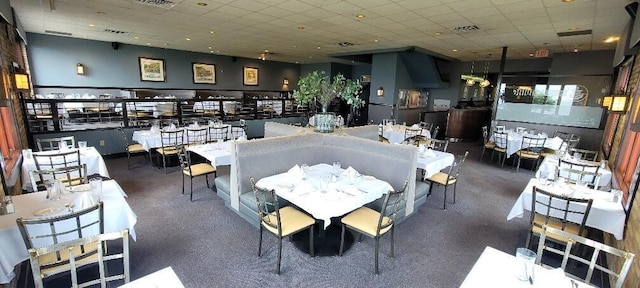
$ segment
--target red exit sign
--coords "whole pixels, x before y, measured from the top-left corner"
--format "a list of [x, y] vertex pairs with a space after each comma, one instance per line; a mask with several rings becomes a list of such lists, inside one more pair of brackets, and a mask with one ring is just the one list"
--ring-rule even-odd
[[549, 50], [547, 49], [539, 49], [541, 50], [536, 50], [534, 54], [534, 57], [538, 58], [542, 58], [550, 56], [549, 55]]

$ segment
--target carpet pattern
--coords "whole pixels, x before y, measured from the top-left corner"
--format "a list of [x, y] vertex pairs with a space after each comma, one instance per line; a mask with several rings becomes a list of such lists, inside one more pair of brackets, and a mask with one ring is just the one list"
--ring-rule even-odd
[[[190, 202], [188, 194], [189, 178], [185, 180], [187, 194], [181, 195], [181, 174], [176, 167], [169, 168], [170, 173], [164, 174], [161, 169], [153, 168], [140, 157], [132, 158], [132, 170], [127, 170], [126, 158], [108, 159], [107, 164], [112, 178], [117, 180], [129, 196], [128, 201], [138, 218], [136, 227], [137, 241], [131, 243], [131, 266], [132, 280], [169, 266], [173, 268], [186, 287], [456, 287], [460, 285], [486, 245], [511, 254], [515, 253], [516, 248], [525, 245], [529, 216], [506, 222], [507, 214], [533, 172], [525, 168], [518, 173], [508, 164], [501, 169], [496, 160], [490, 163], [488, 155], [480, 162], [481, 147], [480, 143], [451, 143], [449, 152], [461, 154], [466, 150], [470, 152], [458, 183], [456, 204], [447, 204], [447, 211], [442, 211], [443, 187], [435, 187], [426, 204], [420, 207], [415, 214], [397, 226], [395, 236], [395, 258], [388, 257], [390, 245], [389, 236], [381, 238], [380, 275], [374, 275], [374, 240], [366, 237], [360, 243], [356, 242], [342, 257], [311, 257], [298, 250], [287, 240], [283, 241], [282, 275], [276, 275], [277, 238], [266, 234], [263, 240], [263, 257], [257, 257], [258, 230], [224, 205], [224, 201], [207, 188], [203, 178], [194, 179], [194, 202]], [[228, 167], [219, 167], [218, 175], [228, 174]]]

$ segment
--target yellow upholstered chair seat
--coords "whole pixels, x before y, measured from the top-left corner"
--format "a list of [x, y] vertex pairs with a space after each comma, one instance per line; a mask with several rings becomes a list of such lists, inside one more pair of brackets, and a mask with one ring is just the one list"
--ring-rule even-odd
[[[314, 224], [315, 220], [311, 217], [300, 211], [290, 206], [287, 206], [279, 209], [280, 216], [282, 235], [280, 236], [285, 237], [308, 227]], [[265, 224], [265, 222], [270, 223], [278, 223], [276, 214], [273, 212], [267, 215], [261, 225], [270, 232], [278, 236], [278, 228]]]
[[495, 144], [496, 143], [491, 142], [487, 142], [485, 143], [484, 144], [484, 148], [490, 149], [494, 149], [496, 147]]
[[[70, 270], [69, 263], [69, 250], [61, 250], [59, 253], [60, 258], [57, 257], [56, 253], [52, 253], [41, 255], [38, 258], [41, 265], [49, 268], [41, 268], [42, 278], [68, 271]], [[81, 266], [98, 261], [97, 247], [96, 243], [90, 243], [83, 246], [84, 253], [79, 246], [74, 246], [73, 251], [74, 255], [84, 255], [87, 256], [80, 259], [76, 259], [76, 265]]]
[[147, 151], [143, 148], [142, 144], [132, 144], [128, 146], [127, 145], [127, 150], [131, 153], [145, 152]]
[[178, 152], [177, 148], [173, 147], [166, 147], [162, 148], [156, 148], [156, 150], [159, 154], [166, 155], [173, 155], [178, 153]]
[[216, 172], [216, 168], [213, 166], [209, 164], [205, 163], [198, 163], [200, 164], [195, 164], [190, 166], [190, 172], [189, 169], [183, 169], [183, 173], [188, 176], [193, 176], [191, 177], [199, 176]]
[[[554, 218], [550, 218], [546, 224], [546, 225], [557, 229], [564, 230], [565, 232], [580, 236], [580, 225], [573, 223], [566, 223], [564, 229], [562, 229], [562, 220]], [[534, 220], [532, 228], [532, 233], [539, 235], [542, 233], [542, 226], [545, 225], [545, 217], [541, 215], [537, 214], [534, 216]], [[556, 240], [560, 242], [566, 242], [570, 240], [565, 237], [559, 235], [553, 234], [547, 234], [547, 237]]]
[[450, 178], [448, 182], [447, 181], [448, 177], [449, 178], [447, 173], [439, 172], [435, 174], [428, 178], [429, 181], [437, 183], [441, 185], [451, 185], [456, 183], [456, 178], [452, 177]]
[[497, 147], [497, 145], [494, 149], [493, 147], [494, 150], [501, 153], [505, 153], [506, 152], [506, 148]]
[[[342, 223], [348, 226], [358, 230], [371, 236], [375, 236], [376, 234], [380, 214], [379, 212], [366, 207], [362, 207], [350, 213], [341, 220]], [[383, 227], [389, 223], [390, 219], [387, 216], [383, 217], [381, 226]], [[381, 235], [389, 231], [393, 225], [388, 226], [380, 230], [380, 235]]]
[[519, 150], [521, 151], [517, 151], [516, 153], [518, 156], [519, 157], [527, 159], [537, 159], [539, 158], [541, 154], [537, 153], [529, 152], [530, 151]]

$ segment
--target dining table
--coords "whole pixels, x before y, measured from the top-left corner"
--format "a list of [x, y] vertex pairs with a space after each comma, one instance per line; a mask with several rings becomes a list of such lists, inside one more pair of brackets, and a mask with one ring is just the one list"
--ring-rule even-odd
[[[468, 288], [491, 287], [498, 288], [560, 287], [574, 288], [576, 287], [584, 288], [595, 287], [571, 278], [562, 269], [553, 269], [544, 267], [540, 265], [533, 265], [533, 270], [530, 280], [520, 280], [517, 276], [523, 268], [523, 264], [513, 254], [503, 252], [487, 245], [460, 286], [460, 288]], [[576, 283], [579, 283], [577, 287]]]
[[[566, 195], [577, 198], [593, 199], [592, 206], [586, 221], [585, 225], [611, 234], [618, 240], [622, 240], [623, 238], [626, 215], [621, 201], [621, 197], [614, 201], [613, 193], [570, 184], [554, 182], [542, 179], [531, 178], [523, 190], [511, 209], [507, 217], [507, 220], [524, 217], [525, 211], [531, 211], [532, 204], [533, 186], [541, 187], [543, 190], [562, 195]], [[569, 221], [580, 223], [577, 215], [571, 214], [568, 218]], [[573, 205], [580, 205], [585, 206], [585, 203], [570, 204]], [[578, 209], [569, 207], [574, 210], [580, 210]], [[547, 197], [542, 195], [538, 197]]]
[[183, 284], [174, 271], [171, 266], [169, 266], [162, 269], [142, 277], [130, 282], [123, 285], [119, 286], [119, 288], [152, 288], [184, 288]]
[[424, 174], [423, 179], [426, 179], [441, 171], [443, 169], [452, 165], [455, 160], [455, 156], [451, 153], [435, 150], [429, 149], [418, 153], [417, 163], [416, 164], [417, 168], [424, 170]]
[[[56, 200], [47, 199], [47, 192], [41, 192], [31, 193], [13, 196], [12, 199], [15, 213], [11, 214], [0, 215], [0, 241], [1, 245], [0, 254], [0, 284], [9, 283], [15, 276], [14, 267], [29, 258], [26, 246], [16, 223], [16, 219], [21, 218], [29, 219], [33, 218], [58, 216], [81, 208], [71, 204], [77, 203], [81, 200], [91, 196], [96, 201], [96, 196], [85, 194], [92, 193], [89, 189], [84, 192], [70, 192], [62, 195]], [[114, 180], [102, 181], [102, 192], [99, 198], [104, 204], [104, 232], [114, 232], [128, 229], [132, 240], [137, 239], [134, 227], [137, 222], [137, 216], [126, 201], [126, 194], [118, 183]]]
[[[390, 143], [400, 143], [404, 142], [406, 138], [405, 133], [407, 128], [421, 128], [419, 127], [412, 127], [404, 125], [400, 125], [396, 124], [394, 125], [388, 124], [386, 125], [382, 125], [383, 129], [383, 132], [382, 136], [389, 140]], [[420, 134], [430, 140], [431, 136], [430, 131], [426, 129], [422, 129]]]
[[[132, 136], [132, 140], [137, 142], [142, 145], [144, 150], [149, 151], [154, 148], [162, 147], [162, 142], [161, 133], [160, 129], [151, 128], [150, 130], [138, 130], [134, 131]], [[237, 128], [227, 124], [222, 125], [213, 127], [228, 127], [227, 139], [233, 139], [233, 128]], [[247, 137], [243, 129], [239, 128], [238, 133], [240, 133], [240, 137]], [[186, 138], [186, 134], [182, 136]], [[182, 139], [182, 143], [186, 140]], [[186, 129], [184, 128], [178, 128], [181, 129]]]
[[[544, 133], [533, 134], [523, 133], [518, 133], [508, 129], [507, 134], [507, 148], [506, 152], [507, 158], [511, 157], [515, 153], [520, 150], [529, 147], [523, 147], [523, 137], [525, 136], [537, 138], [545, 138], [544, 147], [550, 149], [559, 151], [564, 142], [560, 137], [549, 137]], [[491, 135], [490, 140], [496, 142], [494, 135]]]
[[[109, 177], [109, 173], [102, 155], [93, 147], [88, 147], [84, 148], [73, 148], [80, 150], [80, 164], [86, 164], [88, 175], [98, 174], [105, 177]], [[35, 187], [35, 178], [34, 180], [30, 172], [37, 170], [36, 163], [31, 151], [23, 151], [23, 159], [21, 172], [22, 188], [27, 191], [33, 191], [33, 187]], [[50, 151], [38, 152], [38, 153], [55, 155], [61, 152], [60, 150], [54, 150]], [[65, 150], [62, 152], [67, 152], [72, 150]]]
[[213, 166], [222, 166], [231, 165], [231, 161], [232, 141], [221, 141], [219, 142], [211, 143], [195, 145], [189, 145], [186, 150], [197, 154], [210, 161]]
[[[612, 176], [612, 172], [608, 166], [602, 167], [600, 162], [593, 161], [581, 159], [575, 159], [571, 157], [564, 157], [563, 160], [569, 163], [574, 164], [582, 165], [587, 166], [584, 171], [593, 172], [597, 172], [601, 174], [600, 179], [598, 184], [601, 190], [610, 190], [611, 186]], [[537, 178], [541, 178], [545, 174], [547, 179], [556, 179], [556, 171], [559, 166], [560, 162], [559, 161], [560, 157], [557, 155], [549, 155], [544, 158], [535, 174]]]

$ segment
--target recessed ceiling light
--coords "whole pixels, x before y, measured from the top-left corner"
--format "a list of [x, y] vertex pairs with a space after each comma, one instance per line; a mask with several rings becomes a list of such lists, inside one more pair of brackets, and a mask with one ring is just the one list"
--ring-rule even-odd
[[210, 47], [209, 45], [208, 49], [212, 49], [211, 45]]
[[562, 0], [562, 2], [567, 3], [572, 2], [575, 0]]
[[298, 26], [297, 29], [299, 30], [303, 30], [306, 28], [303, 26]]
[[97, 11], [96, 14], [103, 15], [105, 15], [107, 13], [102, 11]]
[[534, 53], [529, 53], [529, 57], [533, 57], [534, 55]]
[[442, 35], [444, 33], [440, 32], [436, 32], [435, 35], [438, 36]]
[[197, 5], [202, 6], [204, 6], [202, 7], [209, 5], [206, 3], [202, 2], [198, 2]]
[[215, 31], [211, 30], [208, 32], [211, 34], [215, 34]]
[[151, 43], [147, 42], [146, 45], [151, 45]]
[[267, 49], [264, 50], [265, 53], [269, 53], [269, 50]]
[[380, 41], [378, 39], [374, 39], [374, 42], [377, 43]]
[[89, 24], [89, 27], [95, 27], [95, 24]]
[[458, 49], [454, 49], [451, 51], [455, 52], [458, 52]]
[[299, 64], [299, 61], [296, 61], [295, 64]]
[[312, 56], [307, 57], [310, 59], [312, 59]]
[[139, 39], [139, 37], [138, 36], [134, 36], [134, 39]]
[[610, 43], [615, 42], [619, 40], [619, 37], [615, 36], [611, 36], [609, 37], [603, 41], [605, 42], [603, 43]]
[[360, 18], [361, 19], [367, 17], [363, 14], [358, 14], [357, 13], [356, 18]]
[[297, 48], [297, 45], [293, 45], [293, 48]]
[[191, 41], [191, 38], [185, 38], [186, 41]]
[[83, 38], [87, 38], [87, 36], [85, 35], [83, 35]]
[[568, 28], [569, 31], [573, 31], [578, 30], [578, 27], [572, 27]]
[[322, 48], [319, 46], [316, 48], [319, 50]]
[[216, 50], [216, 53], [220, 53], [221, 51], [220, 50]]
[[210, 50], [209, 53], [214, 53], [214, 51]]
[[544, 42], [543, 45], [550, 45], [550, 43], [548, 42]]

